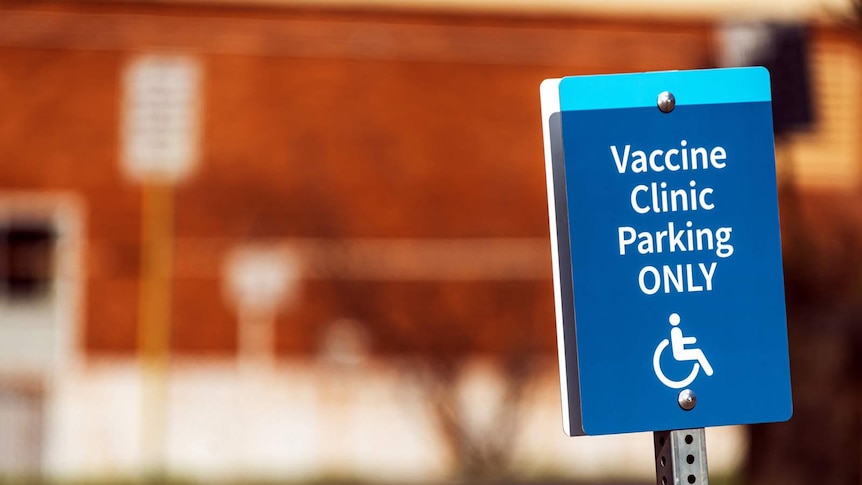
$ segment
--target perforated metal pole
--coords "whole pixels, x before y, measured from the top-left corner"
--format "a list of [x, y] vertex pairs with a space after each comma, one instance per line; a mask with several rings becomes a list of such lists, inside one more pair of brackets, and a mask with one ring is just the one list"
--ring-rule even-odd
[[654, 432], [656, 475], [657, 485], [708, 485], [707, 459], [704, 428]]

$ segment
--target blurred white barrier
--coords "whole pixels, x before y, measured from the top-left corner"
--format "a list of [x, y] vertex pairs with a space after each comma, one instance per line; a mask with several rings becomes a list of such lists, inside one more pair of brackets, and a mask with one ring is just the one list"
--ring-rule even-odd
[[[280, 360], [273, 366], [260, 366], [255, 372], [226, 360], [176, 362], [170, 371], [166, 453], [168, 474], [201, 480], [260, 479], [299, 480], [335, 477], [379, 481], [431, 481], [447, 479], [453, 471], [453, 462], [434, 424], [422, 395], [397, 361], [363, 360], [348, 372], [323, 360]], [[70, 372], [56, 390], [55, 417], [48, 432], [51, 446], [47, 469], [55, 477], [133, 476], [139, 472], [140, 454], [138, 433], [140, 376], [133, 362], [103, 361]], [[531, 385], [514, 445], [514, 472], [527, 477], [616, 478], [651, 480], [654, 471], [650, 433], [601, 437], [566, 438], [561, 429], [557, 372], [549, 362], [546, 372]], [[459, 382], [466, 412], [482, 427], [481, 419], [499, 396], [500, 377], [488, 361], [476, 359]], [[719, 475], [739, 467], [746, 447], [741, 428], [717, 428], [707, 430], [711, 473]]]

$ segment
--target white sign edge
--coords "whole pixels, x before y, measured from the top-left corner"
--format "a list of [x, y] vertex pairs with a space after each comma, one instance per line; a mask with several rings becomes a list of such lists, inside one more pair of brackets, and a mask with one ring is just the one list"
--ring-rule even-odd
[[551, 253], [552, 259], [555, 314], [557, 336], [563, 422], [564, 431], [569, 436], [573, 436], [570, 419], [568, 383], [564, 331], [564, 319], [563, 315], [559, 249], [557, 234], [557, 224], [556, 203], [554, 189], [553, 160], [550, 123], [551, 116], [560, 112], [560, 101], [559, 90], [560, 78], [545, 79], [540, 86], [541, 109], [545, 160], [546, 182], [548, 201]]

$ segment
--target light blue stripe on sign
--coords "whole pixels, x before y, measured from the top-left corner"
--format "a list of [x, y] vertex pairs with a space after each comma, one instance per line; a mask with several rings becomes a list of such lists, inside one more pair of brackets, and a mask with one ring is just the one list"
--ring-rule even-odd
[[736, 68], [599, 75], [564, 77], [559, 86], [561, 111], [648, 107], [657, 106], [657, 96], [663, 91], [670, 91], [675, 97], [677, 106], [771, 101], [769, 73], [764, 67]]

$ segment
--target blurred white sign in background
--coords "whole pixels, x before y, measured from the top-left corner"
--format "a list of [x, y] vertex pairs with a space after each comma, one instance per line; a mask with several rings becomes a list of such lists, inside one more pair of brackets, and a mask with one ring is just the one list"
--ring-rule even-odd
[[143, 54], [134, 58], [127, 66], [123, 74], [123, 97], [121, 134], [122, 138], [121, 164], [125, 174], [137, 181], [147, 180], [175, 183], [189, 175], [195, 166], [199, 154], [200, 110], [202, 103], [201, 89], [202, 69], [199, 61], [192, 57], [184, 55]]

